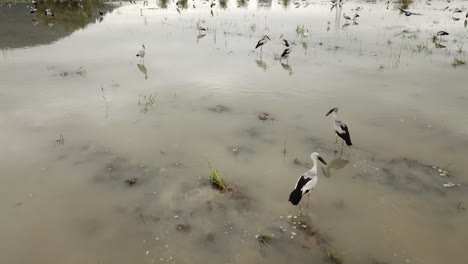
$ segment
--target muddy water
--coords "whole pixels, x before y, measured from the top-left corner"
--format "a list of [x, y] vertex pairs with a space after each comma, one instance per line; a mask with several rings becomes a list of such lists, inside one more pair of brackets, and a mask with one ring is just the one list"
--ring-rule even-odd
[[[237, 1], [227, 2], [225, 10], [217, 3], [211, 16], [209, 4], [188, 2], [188, 9], [177, 10], [171, 1], [164, 10], [151, 1], [148, 7], [138, 4], [85, 5], [87, 12], [81, 20], [68, 20], [61, 16], [68, 9], [55, 6], [57, 20], [51, 27], [47, 18], [37, 15], [38, 25], [34, 26], [25, 4], [0, 7], [4, 39], [0, 39], [3, 55], [0, 59], [1, 157], [0, 217], [1, 221], [0, 257], [1, 263], [274, 263], [297, 262], [331, 263], [327, 252], [340, 257], [344, 263], [431, 263], [464, 262], [468, 232], [467, 191], [468, 117], [467, 65], [452, 65], [455, 59], [466, 61], [467, 30], [464, 26], [465, 12], [452, 14], [455, 8], [467, 8], [459, 1], [414, 2], [405, 8], [422, 15], [406, 16], [398, 12], [396, 4], [351, 2], [332, 9], [329, 2], [293, 3], [246, 3], [242, 8]], [[295, 218], [298, 210], [286, 201], [297, 177], [308, 168], [294, 163], [294, 158], [306, 164], [312, 151], [319, 151], [330, 165], [320, 167], [318, 187], [312, 192], [308, 216]], [[332, 123], [323, 115], [334, 106], [340, 107], [339, 115], [350, 127], [354, 145], [334, 156]], [[221, 194], [208, 186], [208, 159], [226, 182], [238, 190], [237, 194]], [[283, 51], [280, 35], [295, 43], [288, 61], [274, 59]], [[276, 236], [266, 246], [254, 239], [257, 233], [270, 233]], [[272, 39], [261, 51], [252, 49], [265, 33]], [[451, 34], [434, 42], [431, 37], [440, 29]], [[134, 56], [143, 43], [146, 47], [144, 62]], [[342, 13], [361, 16], [347, 25]], [[198, 34], [196, 22], [209, 29], [205, 36]], [[256, 115], [268, 112], [272, 120], [260, 121]], [[106, 14], [100, 22], [96, 8], [106, 8]], [[311, 33], [307, 38], [296, 32], [302, 26]], [[441, 176], [439, 169], [450, 171], [448, 176]], [[456, 185], [450, 188], [443, 187], [448, 181]], [[126, 181], [136, 179], [131, 187]]]

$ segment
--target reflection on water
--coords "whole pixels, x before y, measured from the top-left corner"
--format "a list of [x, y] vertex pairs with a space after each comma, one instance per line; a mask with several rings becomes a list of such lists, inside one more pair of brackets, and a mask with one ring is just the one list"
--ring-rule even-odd
[[[464, 261], [468, 232], [465, 226], [468, 219], [467, 165], [468, 145], [466, 44], [468, 39], [462, 13], [454, 13], [455, 7], [467, 11], [464, 2], [429, 1], [398, 2], [352, 1], [259, 1], [128, 1], [107, 3], [96, 1], [48, 1], [32, 16], [26, 2], [0, 6], [1, 37], [0, 90], [1, 159], [0, 214], [2, 229], [0, 262], [9, 264], [46, 263], [339, 263], [364, 264], [387, 263], [435, 264]], [[310, 152], [318, 151], [329, 164], [318, 169], [318, 184], [310, 195], [309, 215], [297, 216], [298, 209], [286, 201], [299, 175], [311, 167]], [[353, 133], [353, 146], [335, 154], [332, 149], [335, 138], [324, 112], [337, 105]], [[209, 178], [215, 169], [227, 186], [224, 193], [210, 186]], [[270, 39], [261, 50], [253, 47], [266, 34]], [[43, 17], [43, 8], [52, 8], [56, 17]], [[134, 55], [145, 45], [145, 61]], [[423, 15], [405, 15], [398, 7]], [[437, 36], [440, 30], [450, 32], [445, 37]], [[101, 21], [97, 9], [105, 11]], [[197, 23], [210, 31], [200, 30]]]
[[137, 64], [137, 66], [140, 71], [144, 76], [145, 80], [148, 79], [147, 69], [145, 65], [143, 64]]
[[[99, 17], [98, 9], [102, 10], [106, 13], [114, 10], [114, 5], [105, 5], [98, 1], [47, 1], [49, 2], [38, 1], [37, 10], [34, 14], [30, 14], [29, 4], [22, 2], [13, 2], [9, 8], [7, 5], [0, 9], [0, 34], [2, 37], [0, 41], [0, 49], [14, 48], [44, 44], [48, 44], [52, 42], [65, 37], [77, 30], [83, 29], [88, 25], [95, 22]], [[55, 16], [45, 16], [45, 10], [49, 8], [53, 10]]]

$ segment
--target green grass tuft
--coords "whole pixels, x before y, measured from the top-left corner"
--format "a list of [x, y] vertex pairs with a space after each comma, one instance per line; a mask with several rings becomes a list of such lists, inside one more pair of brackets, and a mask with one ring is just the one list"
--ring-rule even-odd
[[217, 187], [222, 191], [226, 190], [226, 186], [224, 182], [215, 168], [213, 168], [213, 167], [209, 161], [208, 162], [211, 171], [210, 176], [210, 182], [211, 184], [216, 186]]

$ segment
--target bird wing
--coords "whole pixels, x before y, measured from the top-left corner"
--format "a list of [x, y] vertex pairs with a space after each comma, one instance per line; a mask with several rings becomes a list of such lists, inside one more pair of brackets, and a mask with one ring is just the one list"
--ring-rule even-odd
[[341, 122], [340, 127], [342, 131], [341, 135], [342, 134], [349, 134], [349, 131], [347, 125], [345, 123]]
[[259, 40], [255, 48], [256, 49], [262, 45], [264, 44], [264, 41], [263, 43], [264, 39], [260, 39], [262, 40]]
[[318, 179], [316, 176], [309, 179], [309, 180], [301, 189], [303, 195], [312, 190], [316, 186]]
[[294, 187], [295, 190], [296, 188], [297, 190], [298, 186], [300, 186], [300, 188], [306, 183], [301, 183], [305, 180], [304, 178], [305, 174], [304, 174], [300, 176], [297, 181]]

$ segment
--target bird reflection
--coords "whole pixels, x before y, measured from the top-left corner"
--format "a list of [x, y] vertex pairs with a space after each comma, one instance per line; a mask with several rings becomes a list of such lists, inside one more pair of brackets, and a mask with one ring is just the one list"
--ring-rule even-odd
[[339, 170], [344, 168], [350, 163], [348, 159], [342, 159], [341, 154], [337, 159], [335, 153], [335, 159], [328, 163], [326, 170], [322, 168], [323, 172], [326, 177], [331, 177], [331, 170]]
[[255, 60], [257, 67], [258, 67], [264, 70], [265, 71], [268, 69], [268, 65], [262, 60], [262, 57], [259, 58], [261, 59], [255, 59]]
[[281, 65], [284, 70], [288, 72], [289, 76], [293, 75], [294, 72], [291, 66], [287, 63], [280, 62]]
[[302, 46], [304, 50], [304, 54], [307, 54], [308, 49], [308, 45], [307, 42], [302, 42]]
[[342, 30], [343, 30], [347, 28], [350, 24], [351, 23], [345, 23], [344, 25], [343, 23]]
[[436, 42], [434, 42], [435, 48], [441, 49], [446, 48], [446, 46]]
[[201, 33], [197, 35], [197, 43], [199, 43], [199, 40], [205, 37], [207, 35], [205, 33]]
[[137, 66], [140, 71], [140, 72], [144, 74], [145, 80], [148, 79], [147, 69], [145, 65], [143, 64], [137, 64]]

